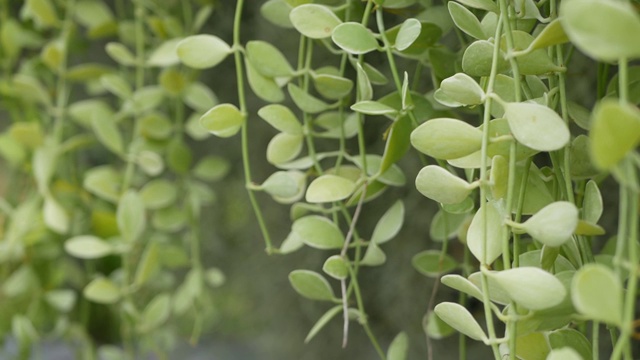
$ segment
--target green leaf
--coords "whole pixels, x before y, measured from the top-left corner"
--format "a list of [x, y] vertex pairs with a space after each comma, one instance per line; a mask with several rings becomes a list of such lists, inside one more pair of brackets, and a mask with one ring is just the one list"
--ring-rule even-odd
[[283, 101], [285, 97], [284, 93], [280, 87], [273, 78], [270, 78], [263, 75], [247, 60], [245, 64], [247, 75], [247, 79], [252, 90], [259, 98], [268, 102], [275, 103]]
[[298, 119], [288, 107], [278, 104], [271, 104], [261, 108], [258, 112], [258, 115], [276, 129], [284, 133], [295, 135], [300, 135], [304, 132], [302, 126]]
[[336, 27], [343, 22], [326, 6], [314, 4], [304, 4], [293, 9], [290, 14], [290, 20], [296, 30], [305, 36], [314, 39], [321, 39], [330, 37]]
[[282, 243], [279, 250], [283, 254], [288, 254], [294, 252], [298, 250], [304, 246], [304, 242], [295, 233], [291, 232], [288, 235]]
[[427, 121], [416, 128], [411, 134], [411, 144], [419, 151], [434, 158], [447, 160], [459, 158], [470, 154], [480, 149], [482, 142], [482, 131], [460, 120], [449, 118], [438, 118]]
[[[306, 175], [298, 171], [293, 170], [289, 171], [278, 171], [269, 176], [263, 183], [261, 186], [262, 190], [268, 193], [278, 200], [287, 202], [287, 200], [293, 198], [298, 199], [303, 191], [305, 183]], [[301, 178], [303, 179], [301, 184]]]
[[470, 184], [441, 167], [436, 165], [429, 165], [420, 170], [416, 178], [416, 188], [421, 194], [435, 201], [445, 204], [456, 204], [461, 202], [467, 198], [471, 192], [473, 188]]
[[115, 61], [120, 65], [129, 66], [134, 66], [136, 63], [136, 58], [129, 50], [126, 46], [120, 43], [116, 42], [109, 42], [105, 47], [106, 53]]
[[100, 167], [95, 167], [85, 172], [85, 177], [83, 183], [84, 188], [91, 193], [101, 198], [114, 203], [118, 201], [120, 194], [119, 189], [121, 181], [120, 174], [111, 167], [109, 166], [98, 166]]
[[298, 108], [307, 113], [314, 114], [322, 112], [329, 109], [331, 107], [324, 102], [309, 94], [296, 85], [291, 83], [289, 83], [287, 87], [289, 94], [294, 102]]
[[137, 154], [134, 160], [147, 175], [152, 176], [156, 176], [160, 174], [164, 169], [164, 163], [162, 157], [157, 153], [152, 151], [144, 150]]
[[423, 319], [423, 329], [426, 334], [429, 338], [438, 340], [443, 339], [454, 334], [455, 330], [450, 326], [439, 318], [433, 311], [429, 311]]
[[[447, 239], [451, 239], [456, 237], [463, 224], [468, 221], [469, 214], [466, 212], [458, 213], [451, 213], [444, 209], [440, 209], [431, 220], [429, 233], [430, 238], [434, 241], [442, 242]], [[463, 202], [469, 201], [468, 199]]]
[[389, 135], [388, 135], [379, 172], [386, 175], [389, 169], [404, 156], [411, 146], [410, 138], [413, 127], [410, 116], [402, 116], [394, 122], [390, 129]]
[[98, 277], [90, 282], [83, 290], [83, 296], [87, 299], [94, 302], [102, 304], [114, 304], [121, 298], [121, 294], [120, 290], [114, 282], [107, 278], [102, 277]]
[[[540, 49], [536, 50], [533, 50], [517, 57], [516, 60], [521, 74], [526, 75], [541, 75], [553, 72], [563, 72], [565, 69], [556, 65], [544, 49]], [[512, 31], [513, 43], [514, 51], [527, 50], [534, 41], [533, 36], [526, 32], [522, 31]], [[506, 34], [502, 37], [501, 47], [503, 51], [507, 51], [506, 40]]]
[[397, 200], [383, 215], [378, 222], [375, 227], [371, 238], [371, 242], [378, 244], [384, 243], [396, 236], [402, 227], [404, 220], [405, 210], [403, 202], [401, 200]]
[[12, 334], [17, 340], [20, 346], [29, 347], [31, 346], [31, 344], [39, 340], [39, 336], [37, 331], [34, 326], [32, 320], [25, 316], [18, 314], [11, 316], [11, 330]]
[[444, 275], [441, 279], [441, 283], [453, 289], [461, 292], [476, 298], [480, 300], [483, 298], [482, 293], [477, 286], [467, 279], [459, 275], [455, 274]]
[[321, 316], [311, 329], [308, 334], [304, 341], [306, 343], [310, 342], [333, 318], [342, 311], [342, 305], [336, 305], [329, 310]]
[[421, 32], [422, 24], [416, 19], [411, 18], [404, 21], [400, 28], [395, 40], [395, 48], [400, 51], [402, 51], [410, 47], [418, 38]]
[[499, 11], [498, 7], [496, 5], [493, 1], [489, 0], [456, 0], [460, 3], [472, 8], [484, 10], [491, 12], [498, 13]]
[[124, 153], [124, 142], [121, 134], [114, 117], [108, 115], [105, 113], [97, 112], [92, 115], [91, 124], [93, 130], [97, 137], [103, 145], [115, 153], [120, 155]]
[[23, 264], [16, 270], [12, 272], [10, 276], [6, 277], [2, 284], [2, 291], [4, 295], [9, 298], [12, 298], [31, 293], [33, 290], [41, 288], [36, 274], [30, 265]]
[[213, 134], [220, 137], [230, 137], [236, 134], [241, 128], [245, 120], [245, 116], [240, 111], [237, 107], [231, 104], [220, 104], [211, 109], [200, 118], [200, 125]]
[[311, 247], [319, 249], [339, 249], [343, 246], [345, 239], [343, 234], [335, 223], [324, 217], [316, 215], [310, 215], [301, 218], [295, 221], [292, 226], [292, 232], [306, 244]]
[[534, 310], [543, 310], [560, 304], [567, 295], [567, 291], [561, 281], [551, 274], [537, 267], [520, 267], [501, 271], [490, 272], [489, 275], [506, 293], [511, 299], [520, 305], [528, 309]]
[[474, 216], [469, 227], [467, 235], [467, 245], [475, 258], [483, 264], [490, 264], [502, 254], [502, 243], [504, 227], [503, 221], [504, 217], [498, 208], [499, 204], [491, 201], [487, 203], [478, 210]]
[[140, 322], [137, 326], [139, 331], [144, 333], [152, 331], [163, 325], [169, 318], [171, 310], [171, 296], [168, 294], [159, 294], [150, 301], [143, 311]]
[[175, 173], [183, 175], [187, 173], [191, 167], [192, 161], [193, 156], [191, 150], [183, 140], [179, 138], [176, 138], [170, 141], [166, 149], [166, 160], [169, 167]]
[[278, 77], [287, 77], [292, 75], [294, 71], [293, 69], [285, 57], [276, 47], [265, 41], [249, 41], [246, 45], [246, 51], [248, 60], [249, 60], [258, 72], [267, 77], [273, 78]]
[[569, 41], [569, 39], [566, 34], [562, 25], [561, 19], [555, 19], [548, 24], [544, 28], [529, 45], [526, 51], [530, 52], [537, 49], [540, 49], [555, 45], [563, 44]]
[[169, 207], [157, 210], [153, 215], [152, 222], [153, 227], [158, 230], [166, 232], [177, 232], [184, 228], [187, 224], [188, 219], [186, 214], [183, 208], [176, 205]]
[[35, 21], [40, 27], [48, 28], [49, 27], [55, 27], [59, 24], [59, 20], [57, 15], [56, 10], [51, 0], [27, 0], [25, 5], [28, 9], [28, 13]]
[[177, 188], [175, 184], [165, 179], [154, 179], [144, 185], [140, 192], [140, 197], [146, 208], [152, 210], [166, 207], [174, 203], [177, 198]]
[[96, 259], [104, 257], [111, 254], [114, 249], [110, 244], [95, 236], [91, 235], [79, 235], [81, 236], [76, 236], [65, 241], [64, 245], [65, 251], [76, 258], [85, 259]]
[[372, 86], [367, 73], [363, 68], [360, 63], [356, 63], [357, 77], [357, 89], [361, 100], [371, 100], [373, 96], [373, 91]]
[[365, 100], [367, 101], [361, 101], [354, 104], [351, 107], [352, 110], [368, 115], [390, 115], [394, 116], [397, 114], [397, 110], [391, 107], [376, 101]]
[[118, 228], [122, 236], [126, 241], [133, 242], [138, 239], [145, 229], [146, 225], [146, 215], [143, 201], [139, 194], [133, 190], [128, 190], [119, 201], [117, 211], [117, 220]]
[[458, 264], [452, 257], [437, 250], [426, 250], [414, 255], [412, 259], [412, 264], [415, 269], [422, 274], [428, 277], [436, 278], [442, 275], [450, 272], [454, 270], [458, 267]]
[[344, 258], [338, 255], [333, 255], [326, 260], [323, 266], [323, 271], [328, 275], [337, 280], [343, 280], [347, 278], [349, 274], [348, 264], [346, 262]]
[[288, 162], [296, 158], [302, 150], [304, 139], [304, 135], [292, 135], [284, 133], [279, 133], [271, 139], [268, 145], [266, 157], [270, 164], [280, 165]]
[[466, 8], [458, 3], [454, 2], [449, 2], [447, 6], [448, 6], [449, 12], [456, 26], [461, 30], [472, 37], [481, 40], [487, 39], [481, 26], [480, 22], [474, 14]]
[[556, 112], [546, 106], [534, 103], [509, 103], [504, 105], [505, 111], [505, 116], [508, 120], [509, 126], [516, 140], [522, 144], [532, 149], [540, 151], [551, 151], [558, 150], [565, 146], [570, 140], [570, 133], [568, 127]]
[[597, 264], [586, 264], [574, 275], [571, 286], [571, 294], [573, 303], [578, 312], [593, 320], [598, 321], [617, 326], [622, 326], [623, 293], [623, 289], [619, 279], [610, 269], [603, 265]]
[[555, 247], [561, 245], [571, 238], [578, 224], [578, 209], [574, 204], [566, 201], [557, 201], [546, 206], [535, 214], [520, 226], [535, 239], [546, 245]]
[[223, 40], [215, 36], [202, 34], [188, 37], [178, 43], [176, 48], [177, 54], [181, 61], [188, 66], [197, 69], [204, 69], [213, 67], [223, 61], [227, 56], [233, 52], [230, 46]]
[[331, 36], [334, 43], [339, 47], [349, 53], [356, 55], [365, 54], [374, 50], [378, 49], [379, 45], [377, 40], [372, 32], [361, 24], [353, 22], [349, 22], [338, 25], [333, 31]]
[[597, 184], [594, 180], [589, 180], [585, 187], [583, 202], [583, 207], [582, 218], [587, 221], [596, 224], [602, 216], [603, 212], [603, 201], [602, 196]]
[[322, 203], [339, 201], [348, 198], [355, 191], [356, 185], [352, 180], [339, 176], [329, 174], [325, 174], [313, 180], [308, 186], [306, 194], [306, 201], [310, 203]]
[[[581, 360], [582, 359], [592, 359], [593, 357], [591, 344], [584, 334], [574, 329], [569, 328], [565, 328], [549, 332], [548, 335], [549, 343], [552, 349], [571, 349], [575, 351], [575, 359]], [[571, 359], [570, 357], [561, 359]]]
[[476, 82], [473, 78], [463, 73], [458, 73], [453, 76], [443, 80], [440, 85], [440, 87], [434, 94], [434, 98], [443, 105], [452, 107], [478, 105], [484, 103], [485, 94], [481, 87]]
[[70, 220], [69, 216], [65, 210], [58, 202], [53, 196], [45, 196], [43, 210], [43, 219], [47, 227], [52, 230], [59, 234], [65, 234], [69, 231], [70, 225]]
[[406, 360], [408, 353], [409, 339], [406, 333], [400, 332], [394, 339], [391, 343], [388, 350], [387, 355], [387, 360]]
[[561, 4], [560, 9], [561, 21], [565, 31], [573, 43], [583, 52], [593, 58], [604, 61], [612, 61], [622, 58], [635, 58], [640, 56], [640, 39], [637, 35], [640, 31], [640, 17], [630, 2], [616, 1], [585, 0], [583, 1], [567, 1]]
[[439, 318], [459, 332], [475, 340], [481, 341], [487, 339], [487, 337], [482, 329], [467, 309], [457, 303], [443, 302], [435, 306], [434, 311]]
[[77, 299], [76, 292], [73, 290], [53, 290], [45, 293], [44, 296], [45, 299], [48, 304], [60, 312], [67, 313], [73, 310], [75, 304]]
[[260, 9], [261, 15], [271, 23], [274, 25], [284, 28], [293, 28], [293, 25], [290, 19], [290, 14], [293, 8], [284, 0], [269, 0], [263, 4]]
[[329, 74], [313, 74], [314, 86], [318, 93], [324, 97], [331, 100], [338, 100], [349, 95], [353, 88], [353, 82], [347, 78]]
[[561, 348], [552, 350], [547, 356], [546, 360], [583, 360], [586, 358], [581, 357], [579, 353], [578, 353], [573, 349], [569, 347], [563, 347]]
[[231, 165], [229, 163], [226, 159], [219, 156], [208, 156], [203, 158], [198, 162], [193, 170], [193, 174], [199, 179], [206, 181], [217, 181], [222, 179], [229, 173]]
[[[140, 133], [145, 137], [157, 140], [161, 140], [169, 138], [173, 131], [173, 125], [167, 116], [161, 113], [151, 113], [139, 118], [138, 123]], [[107, 118], [106, 120], [113, 122], [113, 119]]]
[[122, 99], [127, 99], [132, 97], [133, 91], [130, 84], [118, 74], [105, 74], [100, 77], [100, 82], [108, 91]]
[[174, 38], [166, 41], [162, 43], [156, 48], [152, 51], [147, 60], [146, 64], [149, 66], [166, 68], [167, 67], [176, 65], [180, 63], [180, 59], [177, 53], [177, 47], [182, 38]]
[[371, 242], [368, 246], [366, 251], [360, 263], [361, 265], [368, 266], [378, 266], [384, 264], [386, 261], [386, 254], [382, 250], [377, 243]]
[[[146, 283], [155, 273], [159, 269], [160, 265], [160, 256], [158, 243], [155, 241], [150, 241], [147, 245], [138, 263], [135, 275], [134, 282], [136, 285], [140, 286]], [[176, 256], [174, 251], [173, 256]]]
[[335, 297], [333, 290], [328, 282], [321, 274], [308, 270], [294, 270], [289, 275], [289, 280], [294, 290], [302, 296], [309, 299], [313, 300], [330, 301], [334, 299]]
[[591, 128], [589, 136], [591, 140], [591, 157], [595, 166], [602, 170], [609, 170], [617, 164], [631, 151], [640, 143], [640, 111], [635, 106], [623, 104], [616, 100], [612, 99], [604, 99], [597, 104], [594, 109], [592, 115]]
[[207, 111], [218, 104], [218, 100], [216, 96], [210, 88], [200, 82], [194, 82], [189, 84], [183, 92], [183, 100], [188, 106], [197, 111], [203, 112]]
[[[485, 40], [478, 40], [469, 45], [464, 52], [462, 60], [462, 68], [465, 73], [471, 76], [489, 76], [491, 72], [491, 66], [493, 58], [494, 44]], [[499, 51], [497, 70], [499, 72], [503, 72], [509, 69], [509, 65], [505, 58], [505, 54], [501, 51]]]

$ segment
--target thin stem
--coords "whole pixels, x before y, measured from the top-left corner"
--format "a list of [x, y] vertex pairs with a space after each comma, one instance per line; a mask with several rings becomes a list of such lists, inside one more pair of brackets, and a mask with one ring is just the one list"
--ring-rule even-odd
[[57, 85], [57, 97], [54, 130], [54, 137], [56, 144], [61, 144], [63, 137], [63, 131], [65, 119], [65, 114], [67, 102], [67, 85], [66, 80], [69, 39], [72, 25], [72, 18], [75, 6], [75, 0], [69, 0], [67, 4], [61, 37], [62, 47], [62, 52], [59, 66], [57, 70], [58, 74]]
[[243, 60], [242, 54], [239, 50], [242, 46], [240, 40], [240, 30], [244, 0], [237, 0], [234, 19], [233, 34], [233, 48], [236, 49], [234, 53], [236, 72], [236, 82], [238, 89], [238, 99], [241, 112], [245, 118], [241, 130], [242, 155], [243, 167], [248, 196], [265, 242], [267, 254], [272, 254], [274, 250], [270, 236], [263, 215], [251, 186], [252, 182], [249, 154], [248, 124], [246, 120], [248, 112], [246, 102]]
[[[480, 181], [481, 181], [480, 192], [480, 208], [482, 211], [487, 204], [487, 160], [487, 150], [489, 143], [489, 122], [491, 118], [491, 108], [494, 97], [488, 96], [485, 103], [483, 118], [483, 132], [481, 154]], [[501, 359], [496, 339], [496, 333], [493, 321], [493, 313], [491, 309], [491, 302], [489, 296], [489, 289], [487, 276], [483, 272], [481, 275], [481, 283], [483, 298], [483, 304], [489, 338], [494, 356], [496, 360]], [[500, 55], [500, 40], [502, 32], [503, 18], [507, 15], [502, 11], [496, 28], [494, 50], [492, 61], [490, 75], [487, 84], [487, 93], [492, 94], [497, 73], [498, 59]], [[484, 216], [482, 220], [484, 223], [482, 238], [483, 248], [487, 249], [487, 212], [483, 211]], [[481, 259], [481, 267], [488, 267], [485, 259]]]

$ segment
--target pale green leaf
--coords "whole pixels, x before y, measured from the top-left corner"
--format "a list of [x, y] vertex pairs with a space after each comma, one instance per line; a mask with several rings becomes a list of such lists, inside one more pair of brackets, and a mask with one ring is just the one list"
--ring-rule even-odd
[[258, 115], [276, 129], [284, 133], [294, 135], [298, 135], [302, 134], [302, 125], [292, 111], [288, 107], [278, 104], [271, 104], [261, 108], [258, 112]]
[[336, 224], [324, 217], [316, 215], [310, 215], [301, 218], [295, 221], [292, 226], [292, 232], [306, 244], [309, 246], [319, 249], [339, 249], [343, 246], [345, 239], [343, 234]]
[[126, 46], [120, 43], [116, 42], [108, 42], [105, 47], [106, 53], [115, 61], [120, 65], [129, 66], [134, 66], [136, 63], [136, 58]]
[[378, 266], [384, 264], [386, 261], [386, 254], [382, 250], [377, 243], [371, 242], [368, 246], [366, 251], [360, 263], [361, 265], [370, 266]]
[[450, 256], [446, 254], [442, 254], [441, 251], [435, 250], [427, 250], [416, 254], [412, 259], [412, 264], [415, 269], [422, 274], [429, 277], [436, 278], [452, 271], [458, 267], [458, 263]]
[[114, 282], [107, 278], [102, 277], [98, 277], [90, 282], [83, 290], [83, 294], [85, 298], [91, 301], [102, 304], [113, 304], [117, 302], [121, 297], [121, 291]]
[[377, 40], [371, 31], [359, 23], [351, 22], [338, 25], [333, 31], [331, 36], [334, 43], [339, 47], [349, 53], [354, 55], [365, 54], [377, 49], [379, 46]]
[[120, 233], [126, 241], [133, 242], [138, 239], [145, 229], [146, 225], [146, 217], [144, 203], [139, 194], [133, 190], [128, 190], [119, 201], [117, 211], [117, 222]]
[[236, 134], [241, 128], [245, 120], [245, 116], [240, 111], [237, 107], [231, 104], [220, 104], [211, 109], [200, 118], [200, 125], [213, 134], [220, 137], [230, 137]]
[[271, 139], [268, 145], [266, 156], [269, 163], [276, 165], [284, 164], [296, 158], [302, 150], [304, 142], [304, 135], [292, 135], [284, 133], [279, 133]]
[[415, 129], [411, 134], [411, 144], [419, 151], [434, 158], [447, 160], [459, 158], [470, 154], [480, 149], [482, 142], [482, 131], [460, 120], [449, 118], [437, 118], [425, 122]]
[[[440, 87], [434, 94], [435, 99], [444, 105], [452, 107], [478, 105], [484, 102], [485, 93], [473, 78], [463, 73], [458, 73], [444, 80], [440, 83]], [[442, 95], [445, 96], [446, 101], [438, 97]]]
[[435, 306], [434, 311], [439, 318], [461, 333], [475, 340], [481, 341], [487, 339], [487, 337], [482, 329], [467, 309], [457, 303], [443, 302]]
[[578, 312], [593, 320], [598, 321], [617, 326], [622, 326], [623, 294], [623, 289], [619, 279], [610, 269], [603, 265], [597, 264], [586, 264], [574, 275], [571, 286], [571, 294], [573, 303]]
[[503, 221], [504, 217], [498, 208], [499, 204], [495, 202], [488, 202], [478, 210], [474, 216], [469, 227], [467, 235], [467, 245], [474, 256], [477, 260], [484, 264], [490, 264], [502, 254], [502, 246], [503, 232], [505, 231]]
[[43, 219], [48, 228], [54, 231], [59, 234], [65, 234], [69, 231], [70, 225], [70, 220], [69, 216], [63, 207], [59, 203], [56, 199], [51, 196], [46, 196], [44, 200], [43, 213]]
[[322, 112], [329, 109], [331, 107], [329, 105], [315, 97], [309, 94], [295, 84], [289, 83], [287, 87], [289, 93], [293, 101], [299, 109], [307, 113], [314, 114]]
[[265, 41], [249, 41], [246, 45], [246, 51], [248, 60], [249, 60], [258, 72], [267, 77], [275, 78], [276, 77], [284, 77], [291, 76], [293, 72], [293, 69], [283, 54], [276, 47]]
[[390, 115], [395, 116], [398, 111], [391, 107], [376, 101], [365, 100], [356, 103], [351, 106], [351, 110], [361, 113], [369, 115]]
[[171, 310], [171, 296], [168, 294], [159, 294], [150, 301], [143, 311], [140, 322], [137, 326], [140, 332], [149, 332], [163, 325], [169, 318]]
[[211, 35], [206, 35], [202, 34], [190, 36], [180, 41], [177, 45], [176, 51], [178, 56], [183, 63], [188, 66], [197, 69], [204, 69], [216, 66], [226, 58], [232, 51], [231, 47], [224, 41], [218, 37]]
[[564, 30], [571, 40], [581, 51], [598, 60], [611, 61], [621, 58], [634, 58], [640, 56], [640, 38], [636, 35], [640, 33], [640, 17], [630, 2], [621, 1], [581, 0], [579, 1], [566, 1], [561, 3], [560, 10], [561, 20]]
[[549, 246], [559, 246], [570, 239], [578, 224], [578, 208], [572, 203], [564, 201], [557, 201], [546, 206], [535, 214], [520, 226], [535, 239]]
[[330, 321], [338, 314], [342, 311], [342, 305], [336, 305], [321, 316], [311, 329], [308, 334], [304, 341], [306, 343], [310, 342], [327, 324]]
[[387, 355], [387, 360], [406, 360], [408, 355], [409, 338], [406, 333], [400, 332], [394, 339], [391, 343], [388, 350]]
[[570, 140], [570, 135], [568, 127], [556, 112], [546, 106], [533, 103], [509, 103], [504, 105], [505, 111], [505, 116], [508, 120], [509, 126], [516, 140], [522, 144], [532, 149], [542, 151], [551, 151], [558, 150], [565, 146]]
[[339, 176], [329, 174], [325, 174], [315, 179], [309, 184], [306, 194], [306, 201], [312, 203], [323, 203], [343, 200], [350, 196], [355, 191], [356, 185], [352, 180]]
[[152, 51], [147, 60], [147, 65], [157, 67], [166, 67], [173, 66], [179, 63], [180, 59], [177, 52], [177, 47], [182, 38], [174, 38], [166, 41], [162, 43], [156, 48]]
[[590, 144], [591, 158], [595, 166], [602, 170], [609, 170], [617, 164], [633, 149], [640, 143], [640, 111], [634, 106], [621, 104], [619, 101], [612, 99], [606, 99], [599, 102], [593, 110], [591, 124], [591, 128], [589, 136], [591, 140]]
[[402, 227], [404, 221], [405, 209], [403, 202], [401, 200], [397, 200], [383, 215], [378, 222], [375, 227], [371, 238], [371, 242], [381, 244], [390, 240], [395, 236], [396, 236]]
[[104, 257], [113, 253], [114, 250], [112, 245], [97, 237], [92, 235], [79, 235], [81, 236], [76, 236], [65, 241], [64, 245], [65, 251], [76, 258], [85, 259], [96, 259]]
[[416, 40], [419, 36], [421, 31], [422, 25], [417, 19], [410, 18], [404, 21], [400, 28], [395, 40], [395, 48], [400, 51], [402, 51], [410, 47]]
[[481, 26], [480, 22], [474, 14], [463, 6], [458, 3], [454, 2], [449, 2], [448, 5], [449, 12], [456, 26], [461, 30], [472, 37], [481, 40], [487, 39]]
[[321, 39], [330, 37], [334, 29], [343, 22], [326, 6], [314, 4], [306, 4], [294, 8], [291, 12], [289, 17], [291, 22], [297, 31], [306, 36], [313, 39]]
[[420, 170], [416, 178], [415, 184], [418, 191], [423, 195], [431, 199], [444, 204], [456, 204], [461, 202], [469, 196], [473, 188], [470, 184], [441, 167], [436, 165], [429, 165]]
[[315, 272], [308, 270], [294, 270], [289, 275], [289, 280], [294, 290], [304, 297], [310, 299], [315, 300], [330, 301], [334, 299], [335, 297], [333, 290], [327, 280], [321, 275]]
[[511, 299], [520, 305], [528, 309], [535, 310], [543, 310], [560, 304], [567, 295], [567, 291], [561, 281], [551, 274], [537, 267], [520, 267], [501, 271], [490, 272], [489, 275], [505, 292]]
[[346, 262], [344, 258], [338, 255], [333, 255], [326, 260], [323, 266], [323, 271], [328, 275], [337, 280], [343, 280], [347, 278], [349, 274], [348, 264]]

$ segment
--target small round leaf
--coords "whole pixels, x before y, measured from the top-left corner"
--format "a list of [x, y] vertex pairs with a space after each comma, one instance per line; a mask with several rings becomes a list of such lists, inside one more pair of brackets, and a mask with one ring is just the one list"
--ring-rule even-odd
[[428, 165], [419, 172], [416, 178], [416, 187], [420, 193], [429, 198], [444, 204], [456, 204], [461, 202], [468, 197], [472, 190], [471, 185], [443, 168], [435, 165]]
[[211, 109], [200, 118], [200, 124], [206, 129], [213, 134], [220, 137], [230, 137], [236, 134], [242, 126], [245, 120], [245, 118], [238, 108], [231, 104], [220, 104]]
[[231, 47], [221, 39], [215, 36], [202, 34], [188, 37], [178, 43], [176, 51], [178, 56], [183, 63], [188, 66], [197, 69], [204, 69], [212, 67], [218, 64], [226, 58], [232, 51]]
[[327, 280], [321, 275], [315, 272], [308, 270], [294, 270], [289, 275], [289, 280], [294, 290], [304, 297], [313, 300], [319, 300], [330, 301], [334, 299], [335, 297], [333, 290]]

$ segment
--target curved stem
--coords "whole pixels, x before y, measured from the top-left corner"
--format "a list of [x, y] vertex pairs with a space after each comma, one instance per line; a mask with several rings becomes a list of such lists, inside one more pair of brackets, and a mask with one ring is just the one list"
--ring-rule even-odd
[[243, 167], [245, 178], [245, 183], [252, 208], [257, 219], [266, 247], [266, 253], [271, 254], [275, 252], [272, 243], [263, 215], [251, 186], [252, 180], [248, 144], [248, 124], [246, 120], [248, 112], [246, 102], [246, 97], [245, 93], [243, 57], [241, 51], [237, 50], [242, 47], [240, 40], [240, 30], [244, 0], [237, 0], [233, 29], [233, 48], [236, 49], [234, 53], [236, 72], [236, 81], [238, 89], [238, 98], [240, 110], [245, 119], [241, 128], [241, 142]]

